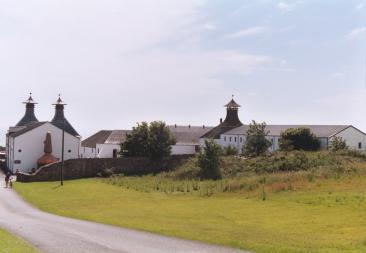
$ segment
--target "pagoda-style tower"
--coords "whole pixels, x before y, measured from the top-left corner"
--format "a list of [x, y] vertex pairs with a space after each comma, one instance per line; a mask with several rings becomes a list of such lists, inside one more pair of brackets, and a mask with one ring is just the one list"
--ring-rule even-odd
[[64, 103], [59, 94], [59, 96], [55, 104], [55, 114], [51, 122], [54, 125], [64, 130], [68, 133], [74, 136], [80, 136], [64, 116], [64, 106], [68, 104]]
[[204, 138], [219, 139], [221, 134], [222, 134], [232, 129], [239, 127], [243, 125], [239, 118], [238, 113], [239, 109], [241, 106], [237, 103], [234, 101], [233, 96], [231, 100], [228, 104], [225, 105], [227, 112], [226, 117], [224, 121], [220, 120], [220, 125], [219, 125], [211, 130], [200, 138]]
[[45, 141], [44, 142], [44, 155], [37, 161], [38, 167], [41, 167], [48, 164], [54, 163], [58, 161], [52, 154], [52, 148], [51, 133], [49, 132], [47, 132]]
[[17, 127], [21, 126], [25, 126], [32, 123], [38, 122], [38, 120], [35, 116], [34, 110], [36, 102], [34, 101], [32, 97], [32, 93], [30, 93], [30, 95], [27, 101], [26, 101], [22, 103], [26, 105], [26, 109], [25, 114], [21, 120], [16, 124]]

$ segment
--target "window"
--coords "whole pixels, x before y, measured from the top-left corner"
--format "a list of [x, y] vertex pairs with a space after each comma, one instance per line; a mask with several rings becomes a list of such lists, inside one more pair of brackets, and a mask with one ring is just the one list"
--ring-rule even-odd
[[361, 149], [362, 149], [362, 143], [360, 141], [358, 144], [358, 148]]
[[235, 137], [235, 143], [237, 141], [237, 137]]
[[17, 151], [20, 153], [23, 151], [20, 149]]
[[232, 137], [230, 137], [229, 139], [230, 143], [232, 141]]
[[226, 143], [226, 136], [224, 136], [224, 140]]
[[68, 153], [71, 153], [71, 149], [70, 150], [69, 148]]

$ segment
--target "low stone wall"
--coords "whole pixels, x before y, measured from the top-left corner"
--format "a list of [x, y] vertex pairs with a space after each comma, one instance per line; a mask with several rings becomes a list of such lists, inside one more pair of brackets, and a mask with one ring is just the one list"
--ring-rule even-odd
[[[63, 172], [64, 180], [76, 179], [92, 177], [96, 177], [98, 173], [105, 169], [113, 169], [114, 173], [129, 175], [140, 175], [172, 170], [186, 161], [192, 155], [182, 155], [178, 156], [172, 156], [159, 162], [151, 162], [146, 158], [120, 158], [116, 159], [110, 158], [76, 159], [68, 160], [64, 162], [64, 168]], [[17, 174], [17, 181], [24, 182], [56, 181], [60, 180], [61, 170], [61, 162], [60, 162], [40, 167], [34, 174], [20, 173]]]

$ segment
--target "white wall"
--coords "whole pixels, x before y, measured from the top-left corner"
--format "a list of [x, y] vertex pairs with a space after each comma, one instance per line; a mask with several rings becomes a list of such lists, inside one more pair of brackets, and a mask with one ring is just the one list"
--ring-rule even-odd
[[[335, 135], [335, 136], [340, 137], [344, 140], [346, 141], [347, 146], [351, 149], [362, 150], [366, 150], [366, 135], [355, 128], [353, 127], [349, 127], [343, 131]], [[361, 143], [361, 149], [359, 149], [359, 143]], [[330, 144], [331, 142], [333, 138], [331, 138], [330, 140]]]
[[[236, 135], [222, 134], [220, 137], [219, 141], [217, 143], [222, 147], [226, 147], [230, 146], [234, 147], [238, 149], [239, 153], [241, 153], [243, 145], [245, 144], [246, 140], [246, 135]], [[275, 151], [279, 149], [279, 142], [280, 136], [273, 136], [270, 135], [266, 136], [266, 139], [270, 141], [273, 144], [269, 147], [269, 151]], [[328, 138], [319, 138], [320, 143], [320, 147], [325, 150], [328, 146]], [[200, 143], [201, 147], [205, 146], [204, 145], [204, 140], [202, 139], [201, 138]]]
[[196, 145], [180, 144], [176, 144], [178, 145], [173, 145], [171, 148], [171, 154], [174, 155], [192, 154], [195, 154], [196, 152]]
[[[42, 125], [17, 137], [13, 138], [14, 142], [14, 148], [13, 146], [11, 152], [14, 157], [12, 160], [13, 164], [11, 164], [10, 168], [14, 172], [17, 170], [26, 172], [30, 172], [33, 168], [37, 169], [37, 162], [40, 157], [44, 155], [44, 141], [46, 137], [47, 132], [51, 132], [52, 144], [53, 152], [52, 153], [57, 159], [61, 160], [62, 142], [62, 130], [55, 126], [50, 123], [46, 123]], [[66, 160], [79, 157], [80, 139], [69, 134], [65, 132], [64, 147], [64, 159]], [[22, 162], [19, 164], [14, 164], [15, 159]]]
[[96, 145], [97, 155], [98, 153], [97, 157], [100, 158], [113, 158], [113, 150], [116, 149], [119, 154], [120, 150], [120, 145], [116, 144], [98, 144]]
[[96, 148], [84, 147], [80, 147], [80, 158], [95, 158], [97, 157], [97, 153]]

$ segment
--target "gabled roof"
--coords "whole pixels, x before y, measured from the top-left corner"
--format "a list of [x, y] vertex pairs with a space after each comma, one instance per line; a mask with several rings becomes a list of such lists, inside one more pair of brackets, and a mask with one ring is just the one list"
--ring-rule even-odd
[[112, 132], [111, 130], [102, 130], [82, 141], [81, 144], [82, 147], [86, 147], [95, 148], [96, 146], [96, 144], [101, 144], [105, 142], [108, 138]]
[[[280, 136], [281, 132], [291, 128], [305, 127], [310, 129], [312, 133], [314, 133], [317, 137], [322, 138], [328, 138], [344, 130], [349, 127], [351, 127], [351, 125], [267, 125], [266, 127], [266, 131], [268, 131], [268, 135], [273, 136]], [[224, 133], [224, 134], [231, 135], [246, 134], [247, 130], [249, 129], [249, 125], [243, 125], [243, 126], [233, 129]]]

